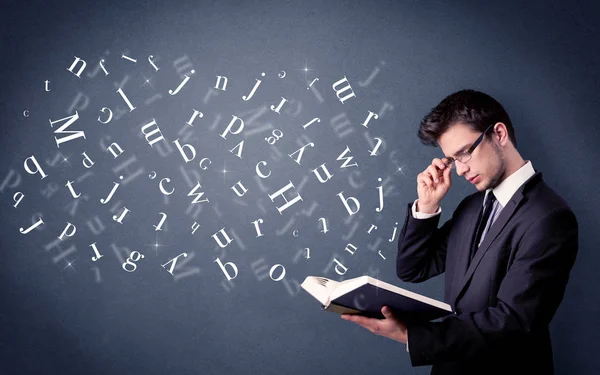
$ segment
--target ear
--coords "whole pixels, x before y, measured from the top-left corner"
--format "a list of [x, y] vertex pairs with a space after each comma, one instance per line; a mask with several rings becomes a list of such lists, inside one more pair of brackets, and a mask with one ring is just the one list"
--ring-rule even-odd
[[501, 122], [497, 122], [494, 126], [492, 133], [492, 137], [494, 141], [496, 141], [499, 145], [503, 147], [509, 142], [509, 138], [507, 129], [505, 124]]

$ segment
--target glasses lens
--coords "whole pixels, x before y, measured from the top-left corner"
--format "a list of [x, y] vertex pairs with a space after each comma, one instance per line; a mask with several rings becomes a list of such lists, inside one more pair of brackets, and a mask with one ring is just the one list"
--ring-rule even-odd
[[456, 160], [460, 161], [461, 163], [465, 163], [470, 160], [471, 156], [472, 155], [466, 152], [464, 152], [456, 156]]

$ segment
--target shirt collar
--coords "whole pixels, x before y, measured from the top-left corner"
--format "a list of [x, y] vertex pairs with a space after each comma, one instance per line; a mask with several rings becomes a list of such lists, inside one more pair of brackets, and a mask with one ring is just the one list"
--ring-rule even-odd
[[506, 178], [497, 186], [493, 189], [487, 189], [485, 195], [483, 202], [485, 202], [487, 198], [487, 194], [492, 190], [498, 202], [504, 207], [523, 183], [527, 181], [530, 177], [534, 175], [535, 171], [530, 160], [525, 165]]

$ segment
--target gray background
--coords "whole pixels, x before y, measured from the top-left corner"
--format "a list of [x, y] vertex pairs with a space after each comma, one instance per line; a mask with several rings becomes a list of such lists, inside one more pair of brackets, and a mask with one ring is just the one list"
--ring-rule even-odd
[[[319, 2], [164, 2], [140, 2], [9, 2], [2, 5], [0, 124], [1, 133], [0, 202], [2, 244], [0, 266], [0, 372], [4, 374], [56, 373], [65, 374], [188, 374], [429, 373], [429, 367], [412, 368], [404, 346], [320, 310], [318, 303], [296, 286], [309, 274], [341, 279], [368, 274], [441, 300], [442, 276], [417, 285], [402, 283], [395, 276], [395, 243], [388, 242], [396, 222], [402, 227], [406, 204], [416, 198], [416, 177], [441, 150], [421, 145], [416, 136], [419, 120], [445, 96], [460, 89], [473, 88], [493, 95], [505, 106], [514, 123], [520, 152], [571, 205], [580, 222], [580, 249], [564, 301], [551, 325], [556, 373], [598, 374], [599, 292], [596, 282], [599, 262], [593, 234], [598, 210], [598, 77], [600, 52], [597, 44], [598, 6], [591, 2], [441, 2], [437, 1]], [[71, 128], [83, 130], [87, 136], [57, 146], [48, 120], [58, 120], [77, 110], [81, 118]], [[292, 180], [304, 200], [279, 214], [268, 196]], [[442, 221], [447, 219], [460, 200], [475, 189], [454, 174], [453, 187], [443, 203]], [[142, 136], [141, 127], [155, 118], [165, 139], [151, 147]], [[331, 85], [346, 75], [357, 97], [340, 103]], [[243, 134], [219, 137], [233, 114], [247, 121]], [[24, 171], [23, 160], [34, 155], [48, 176], [43, 180]], [[172, 142], [176, 139], [196, 147], [196, 160], [186, 164]], [[187, 194], [198, 180], [210, 202], [191, 207]], [[360, 200], [361, 210], [350, 217], [336, 194], [343, 192]], [[229, 284], [214, 260], [235, 262], [240, 274]], [[120, 265], [133, 249], [145, 255], [133, 273], [125, 272]], [[224, 227], [235, 240], [222, 250], [210, 236]], [[76, 55], [89, 64], [80, 79], [67, 70]], [[310, 171], [325, 162], [333, 177], [322, 185]], [[348, 146], [358, 166], [341, 169], [337, 157]], [[161, 265], [185, 251], [188, 255], [171, 276]], [[272, 175], [258, 184], [253, 166], [265, 160]], [[270, 280], [267, 269], [278, 263], [287, 269], [283, 281]], [[311, 140], [316, 147], [307, 149], [299, 166], [288, 155]], [[207, 98], [219, 74], [229, 78], [227, 89]], [[121, 175], [126, 176], [109, 205], [99, 204]], [[378, 178], [384, 179], [384, 212], [376, 212]], [[158, 179], [168, 177], [175, 192], [167, 198], [158, 189]], [[77, 233], [54, 246], [68, 221], [77, 226]], [[266, 74], [253, 99], [242, 101], [262, 71]], [[116, 112], [110, 124], [97, 122], [102, 106]], [[168, 95], [192, 68], [196, 71], [178, 95]], [[45, 224], [25, 236], [18, 232], [42, 216]], [[115, 160], [105, 149], [113, 141], [126, 151]], [[240, 180], [249, 191], [237, 200], [230, 187]], [[137, 108], [130, 113], [116, 90], [120, 86]], [[333, 257], [349, 268], [342, 278], [333, 271]], [[264, 141], [277, 128], [285, 135], [273, 146]], [[289, 100], [280, 115], [268, 109], [283, 97]], [[111, 219], [125, 206], [131, 211], [121, 225]], [[76, 203], [65, 186], [70, 179], [81, 196]], [[370, 110], [381, 115], [366, 128], [361, 125]], [[376, 136], [384, 140], [376, 156], [368, 156]], [[169, 215], [162, 231], [154, 231], [161, 211]], [[96, 243], [104, 257], [92, 263], [91, 243]], [[228, 151], [244, 139], [242, 160]], [[195, 108], [205, 114], [190, 127], [186, 124]], [[261, 217], [263, 237], [257, 237], [251, 222]], [[82, 165], [83, 151], [96, 163], [88, 170]], [[197, 165], [203, 156], [213, 160], [207, 171]], [[26, 196], [15, 209], [12, 196], [19, 191]], [[329, 232], [321, 234], [320, 217], [327, 218]], [[352, 256], [343, 249], [350, 243], [359, 248]], [[103, 57], [109, 76], [96, 68]], [[301, 126], [315, 117], [322, 120], [305, 129]], [[155, 55], [158, 72], [146, 60]], [[136, 63], [120, 58], [122, 53], [137, 59]], [[194, 235], [190, 230], [195, 221], [201, 225]], [[50, 80], [50, 92], [44, 92], [44, 80]], [[306, 89], [316, 77], [315, 90]], [[379, 228], [367, 233], [373, 223]]]

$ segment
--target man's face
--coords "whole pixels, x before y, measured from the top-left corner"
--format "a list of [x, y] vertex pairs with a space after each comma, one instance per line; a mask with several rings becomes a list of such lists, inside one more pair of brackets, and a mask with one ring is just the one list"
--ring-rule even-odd
[[[459, 176], [463, 176], [480, 191], [496, 187], [504, 178], [506, 165], [502, 149], [493, 139], [493, 131], [491, 128], [482, 141], [473, 151], [471, 159], [464, 163], [455, 160], [456, 171]], [[438, 140], [439, 145], [446, 157], [453, 157], [463, 151], [468, 149], [477, 139], [481, 133], [473, 130], [467, 125], [460, 123], [456, 123], [451, 125], [446, 132], [442, 134]]]

